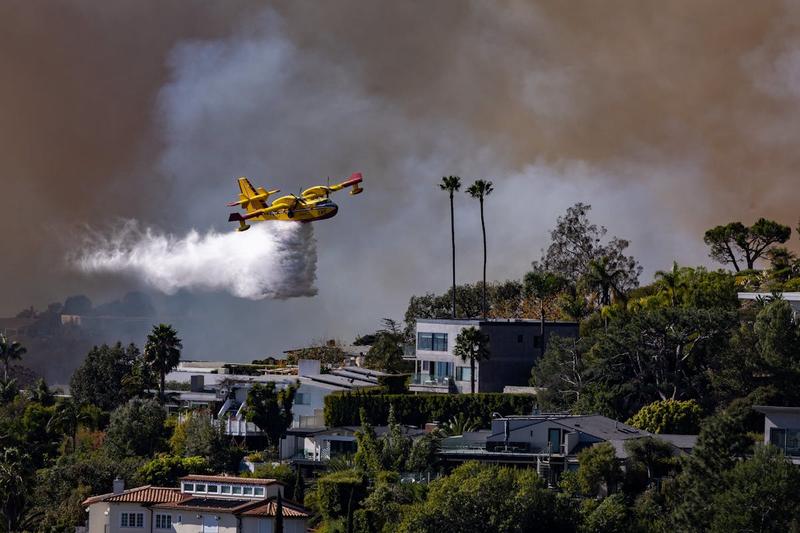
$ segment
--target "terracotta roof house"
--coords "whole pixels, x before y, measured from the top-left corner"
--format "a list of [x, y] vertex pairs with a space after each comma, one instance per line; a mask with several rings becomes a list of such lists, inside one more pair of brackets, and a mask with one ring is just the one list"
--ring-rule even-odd
[[[113, 492], [89, 498], [83, 502], [89, 513], [87, 533], [269, 533], [274, 531], [275, 516], [278, 510], [277, 500], [278, 492], [283, 492], [283, 484], [275, 479], [244, 478], [233, 476], [218, 476], [190, 475], [180, 479], [181, 488], [167, 488], [146, 486], [125, 490], [121, 480], [115, 480]], [[282, 512], [285, 533], [301, 533], [306, 531], [309, 514], [305, 508], [289, 500], [282, 499]]]

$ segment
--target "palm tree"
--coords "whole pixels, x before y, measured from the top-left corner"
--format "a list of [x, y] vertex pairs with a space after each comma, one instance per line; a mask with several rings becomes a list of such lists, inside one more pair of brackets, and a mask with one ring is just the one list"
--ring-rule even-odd
[[561, 292], [566, 283], [565, 279], [554, 273], [541, 270], [534, 270], [527, 273], [524, 278], [524, 289], [525, 295], [535, 298], [539, 301], [540, 313], [540, 335], [542, 339], [542, 350], [544, 351], [545, 306], [547, 302]]
[[587, 286], [598, 294], [601, 306], [610, 306], [613, 294], [615, 298], [621, 298], [624, 294], [619, 285], [619, 280], [624, 275], [624, 271], [619, 269], [615, 269], [609, 265], [609, 261], [607, 257], [603, 257], [599, 259], [590, 261], [585, 278]]
[[54, 402], [54, 393], [49, 388], [43, 378], [40, 378], [36, 383], [35, 387], [29, 390], [28, 394], [31, 401], [37, 402], [44, 406], [51, 406]]
[[486, 236], [484, 214], [483, 206], [485, 197], [489, 195], [493, 191], [492, 182], [480, 179], [478, 179], [465, 191], [471, 196], [478, 199], [480, 204], [481, 221], [483, 238], [483, 274], [482, 301], [483, 317], [485, 320], [487, 315], [486, 294], [486, 271], [487, 255]]
[[152, 332], [148, 335], [144, 350], [144, 360], [150, 364], [154, 371], [158, 372], [160, 377], [159, 392], [159, 400], [163, 405], [165, 398], [164, 392], [165, 388], [165, 375], [178, 365], [180, 358], [180, 351], [182, 348], [182, 342], [177, 336], [177, 331], [170, 325], [162, 324], [153, 327]]
[[27, 351], [19, 342], [10, 340], [5, 334], [0, 334], [0, 359], [2, 359], [4, 364], [4, 380], [8, 382], [9, 365], [12, 360], [20, 360]]
[[449, 192], [450, 203], [451, 225], [452, 260], [452, 318], [456, 319], [456, 285], [455, 262], [455, 249], [454, 226], [454, 192], [460, 191], [461, 183], [461, 178], [457, 176], [442, 177], [442, 181], [439, 185], [440, 189]]
[[674, 308], [677, 304], [678, 294], [678, 289], [682, 286], [681, 273], [679, 268], [677, 262], [673, 262], [672, 270], [666, 271], [656, 271], [655, 276], [658, 280], [658, 284], [665, 288], [670, 297], [671, 304]]
[[465, 363], [469, 359], [470, 367], [471, 393], [475, 394], [475, 363], [489, 358], [490, 354], [488, 343], [490, 339], [478, 329], [473, 326], [465, 328], [457, 335], [454, 350], [454, 355], [461, 358]]
[[79, 428], [82, 423], [84, 424], [90, 420], [90, 416], [86, 412], [82, 411], [77, 402], [71, 398], [62, 401], [58, 406], [55, 413], [48, 423], [48, 429], [58, 428], [69, 437], [71, 445], [71, 451], [75, 453], [76, 447], [77, 433]]

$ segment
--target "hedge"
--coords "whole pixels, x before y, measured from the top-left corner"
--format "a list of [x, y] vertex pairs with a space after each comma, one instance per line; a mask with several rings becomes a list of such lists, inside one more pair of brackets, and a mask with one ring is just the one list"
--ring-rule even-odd
[[359, 414], [361, 408], [365, 410], [368, 423], [375, 425], [386, 425], [390, 406], [394, 407], [396, 416], [401, 423], [420, 427], [427, 423], [435, 420], [445, 422], [460, 413], [480, 421], [481, 427], [487, 427], [490, 423], [493, 413], [504, 415], [530, 414], [537, 404], [535, 396], [522, 394], [485, 393], [471, 394], [365, 394], [358, 391], [332, 393], [325, 397], [324, 413], [325, 423], [328, 427], [339, 426], [352, 426], [360, 424]]
[[367, 496], [367, 480], [364, 475], [353, 470], [346, 470], [329, 473], [319, 478], [317, 482], [317, 502], [323, 518], [329, 520], [348, 515], [348, 509], [352, 512], [359, 508], [360, 503]]

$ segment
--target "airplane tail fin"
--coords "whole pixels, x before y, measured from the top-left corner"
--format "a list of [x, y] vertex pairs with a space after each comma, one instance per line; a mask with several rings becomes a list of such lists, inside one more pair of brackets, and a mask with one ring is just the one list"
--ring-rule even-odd
[[238, 180], [240, 191], [239, 199], [227, 205], [231, 207], [239, 205], [249, 213], [262, 209], [267, 207], [266, 201], [270, 195], [277, 193], [280, 190], [266, 190], [262, 187], [255, 188], [246, 177], [240, 177]]

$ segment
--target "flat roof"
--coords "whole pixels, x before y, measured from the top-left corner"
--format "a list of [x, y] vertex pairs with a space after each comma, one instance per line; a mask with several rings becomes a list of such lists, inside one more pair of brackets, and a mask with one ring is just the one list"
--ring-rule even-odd
[[[481, 319], [477, 318], [463, 319], [442, 318], [440, 319], [418, 318], [416, 320], [417, 323], [448, 324], [455, 325], [479, 325], [483, 324], [500, 325], [540, 325], [540, 320], [536, 319]], [[573, 321], [559, 321], [547, 320], [544, 327], [555, 325], [578, 325], [578, 323]]]
[[769, 299], [780, 295], [780, 298], [789, 301], [800, 301], [800, 292], [780, 292], [775, 294], [768, 292], [740, 292], [736, 294], [740, 300], [755, 300], [759, 298]]
[[792, 406], [785, 407], [783, 406], [761, 406], [757, 405], [752, 407], [754, 410], [763, 414], [787, 413], [790, 414], [800, 414], [800, 407]]

